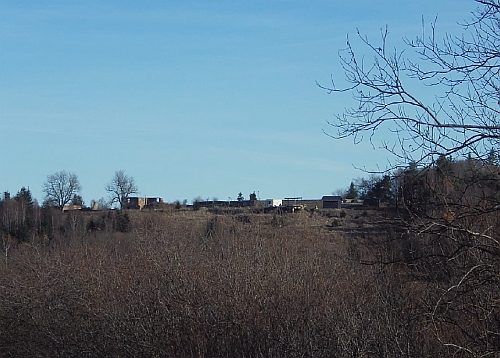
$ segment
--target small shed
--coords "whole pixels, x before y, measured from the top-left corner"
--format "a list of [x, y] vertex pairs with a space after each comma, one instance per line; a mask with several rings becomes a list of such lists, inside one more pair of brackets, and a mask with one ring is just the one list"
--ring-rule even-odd
[[340, 209], [341, 207], [342, 201], [342, 197], [340, 196], [323, 196], [322, 199], [322, 204], [323, 208], [331, 208]]

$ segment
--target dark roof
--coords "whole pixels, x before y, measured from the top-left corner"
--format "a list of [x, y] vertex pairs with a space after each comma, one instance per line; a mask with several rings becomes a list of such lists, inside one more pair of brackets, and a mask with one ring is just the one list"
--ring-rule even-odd
[[321, 200], [324, 201], [341, 201], [342, 199], [342, 197], [341, 196], [337, 196], [325, 195], [327, 196], [323, 196]]

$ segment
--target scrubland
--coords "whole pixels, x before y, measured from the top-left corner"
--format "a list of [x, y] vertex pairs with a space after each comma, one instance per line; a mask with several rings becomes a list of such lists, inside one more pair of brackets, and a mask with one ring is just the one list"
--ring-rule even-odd
[[373, 260], [377, 251], [398, 255], [400, 248], [394, 240], [402, 235], [394, 215], [390, 211], [378, 210], [328, 210], [281, 215], [245, 213], [217, 215], [204, 211], [129, 212], [130, 224], [126, 233], [88, 224], [98, 220], [89, 213], [64, 213], [74, 216], [72, 231], [65, 230], [50, 240], [39, 239], [18, 244], [3, 240], [3, 252], [0, 264], [0, 357], [350, 357], [390, 357], [447, 356], [457, 351], [436, 339], [435, 327], [428, 312], [436, 298], [431, 281], [416, 280], [397, 262], [389, 264]]

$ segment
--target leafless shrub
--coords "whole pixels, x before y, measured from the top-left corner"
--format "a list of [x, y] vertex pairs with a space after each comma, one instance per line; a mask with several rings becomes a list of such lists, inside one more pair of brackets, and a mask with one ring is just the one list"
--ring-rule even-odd
[[139, 356], [216, 357], [224, 356], [247, 357], [288, 357], [321, 356], [350, 357], [447, 355], [447, 350], [437, 343], [429, 328], [429, 318], [419, 315], [419, 306], [427, 291], [421, 283], [411, 283], [393, 266], [360, 265], [347, 257], [346, 238], [328, 228], [321, 216], [289, 215], [283, 228], [273, 226], [268, 215], [248, 214], [251, 224], [232, 215], [215, 215], [198, 211], [176, 211], [171, 213], [141, 212], [130, 213], [132, 232], [93, 232], [84, 237], [52, 241], [50, 245], [24, 244], [9, 252], [9, 259], [0, 269], [0, 350], [4, 356], [53, 356], [67, 357], [87, 355], [116, 357]]

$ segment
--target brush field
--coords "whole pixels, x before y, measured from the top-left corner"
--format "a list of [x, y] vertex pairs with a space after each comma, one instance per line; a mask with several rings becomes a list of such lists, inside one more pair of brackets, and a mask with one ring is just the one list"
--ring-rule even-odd
[[428, 319], [422, 313], [428, 300], [425, 283], [411, 281], [397, 265], [385, 265], [372, 262], [374, 248], [366, 245], [367, 239], [400, 235], [390, 210], [342, 210], [321, 210], [282, 215], [238, 212], [218, 215], [205, 211], [172, 210], [165, 212], [130, 212], [130, 230], [124, 233], [106, 229], [88, 229], [90, 220], [99, 220], [88, 213], [73, 213], [73, 231], [67, 230], [56, 238], [12, 245], [5, 239], [0, 266], [0, 357], [351, 357], [380, 357], [446, 355], [448, 351], [434, 339]]

